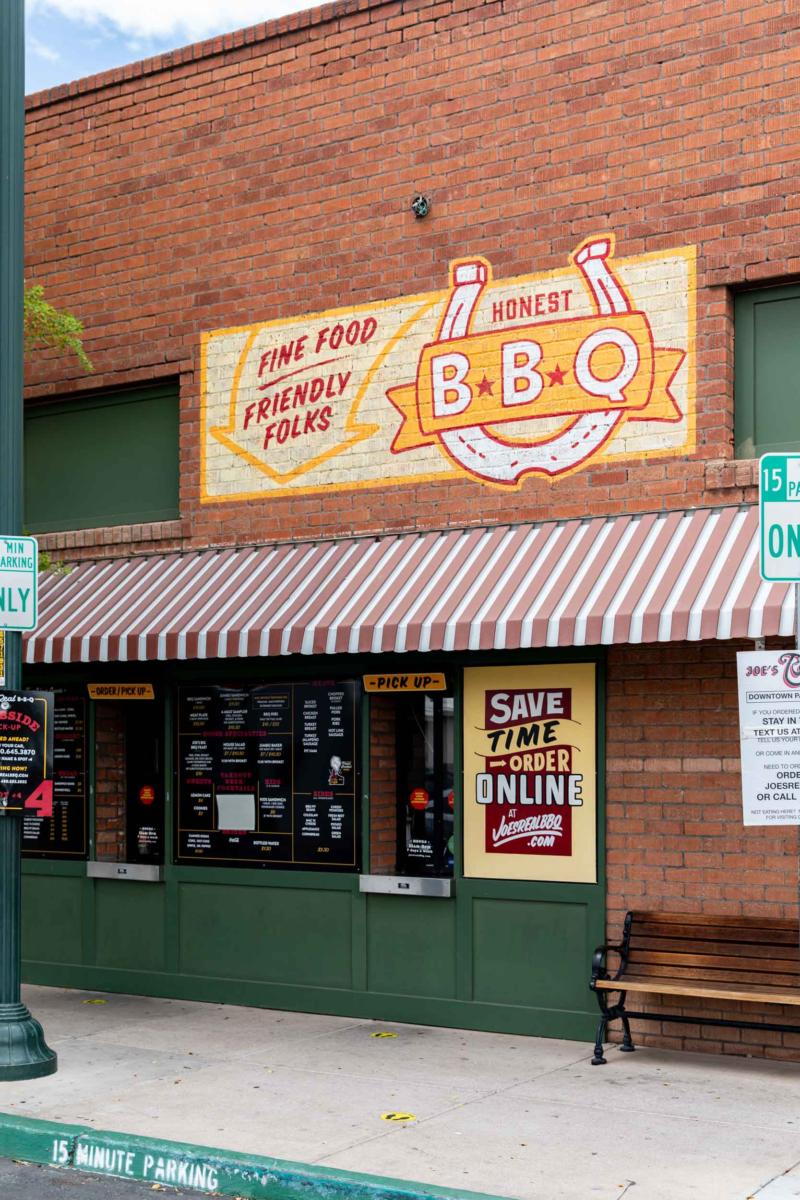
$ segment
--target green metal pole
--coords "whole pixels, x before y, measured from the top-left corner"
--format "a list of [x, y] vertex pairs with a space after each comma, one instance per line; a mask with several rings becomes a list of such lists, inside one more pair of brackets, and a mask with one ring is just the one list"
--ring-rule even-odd
[[[0, 0], [0, 534], [13, 535], [21, 533], [22, 511], [23, 270], [24, 25], [24, 0]], [[53, 1073], [58, 1065], [55, 1053], [46, 1045], [42, 1028], [21, 1001], [20, 978], [21, 908], [21, 815], [0, 812], [0, 1041], [0, 1080], [29, 1079]], [[19, 689], [21, 685], [21, 633], [6, 633], [6, 688]]]

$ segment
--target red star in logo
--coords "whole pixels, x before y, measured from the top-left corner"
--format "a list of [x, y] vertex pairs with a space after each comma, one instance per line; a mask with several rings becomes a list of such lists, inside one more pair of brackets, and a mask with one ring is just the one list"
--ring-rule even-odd
[[489, 380], [485, 374], [478, 386], [478, 395], [488, 394], [493, 396], [493, 383]]
[[563, 385], [566, 372], [557, 364], [555, 370], [547, 372], [550, 380], [550, 386], [559, 385]]

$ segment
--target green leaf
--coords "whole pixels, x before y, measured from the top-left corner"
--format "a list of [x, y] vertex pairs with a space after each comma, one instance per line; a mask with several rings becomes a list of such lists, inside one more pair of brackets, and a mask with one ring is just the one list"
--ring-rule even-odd
[[75, 316], [66, 310], [58, 310], [46, 300], [41, 285], [26, 286], [24, 297], [24, 340], [26, 356], [35, 346], [45, 346], [61, 352], [74, 354], [87, 372], [92, 370], [92, 364], [83, 347], [83, 325]]

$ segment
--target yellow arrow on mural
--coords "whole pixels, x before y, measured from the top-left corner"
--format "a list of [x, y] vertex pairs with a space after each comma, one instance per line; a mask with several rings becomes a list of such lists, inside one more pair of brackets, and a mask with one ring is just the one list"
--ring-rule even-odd
[[[378, 347], [365, 370], [358, 365], [363, 353], [349, 353], [346, 346], [322, 357], [315, 354], [301, 366], [273, 378], [271, 392], [247, 404], [242, 404], [243, 378], [248, 367], [253, 378], [259, 358], [254, 349], [268, 326], [258, 326], [251, 330], [238, 359], [231, 388], [227, 424], [209, 429], [211, 436], [275, 482], [286, 482], [303, 475], [380, 431], [380, 425], [359, 422], [358, 411], [374, 377], [398, 342], [405, 338], [418, 320], [434, 306], [437, 300], [429, 300], [418, 307], [396, 332]], [[303, 456], [310, 435], [329, 433], [338, 422], [338, 412], [346, 404], [347, 410], [340, 435], [329, 441], [321, 451]], [[274, 461], [291, 439], [294, 452], [293, 460], [277, 468]], [[403, 303], [395, 301], [369, 306], [369, 312]], [[246, 431], [258, 427], [260, 446]], [[260, 384], [257, 391], [264, 393], [267, 386]], [[356, 307], [351, 314], [363, 311]]]

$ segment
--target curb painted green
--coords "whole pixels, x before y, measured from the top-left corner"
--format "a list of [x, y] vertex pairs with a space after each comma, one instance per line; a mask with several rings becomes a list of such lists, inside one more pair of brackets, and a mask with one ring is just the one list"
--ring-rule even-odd
[[244, 1155], [195, 1145], [105, 1131], [0, 1113], [0, 1157], [101, 1175], [146, 1182], [250, 1200], [503, 1200], [485, 1194], [422, 1184], [251, 1155]]

